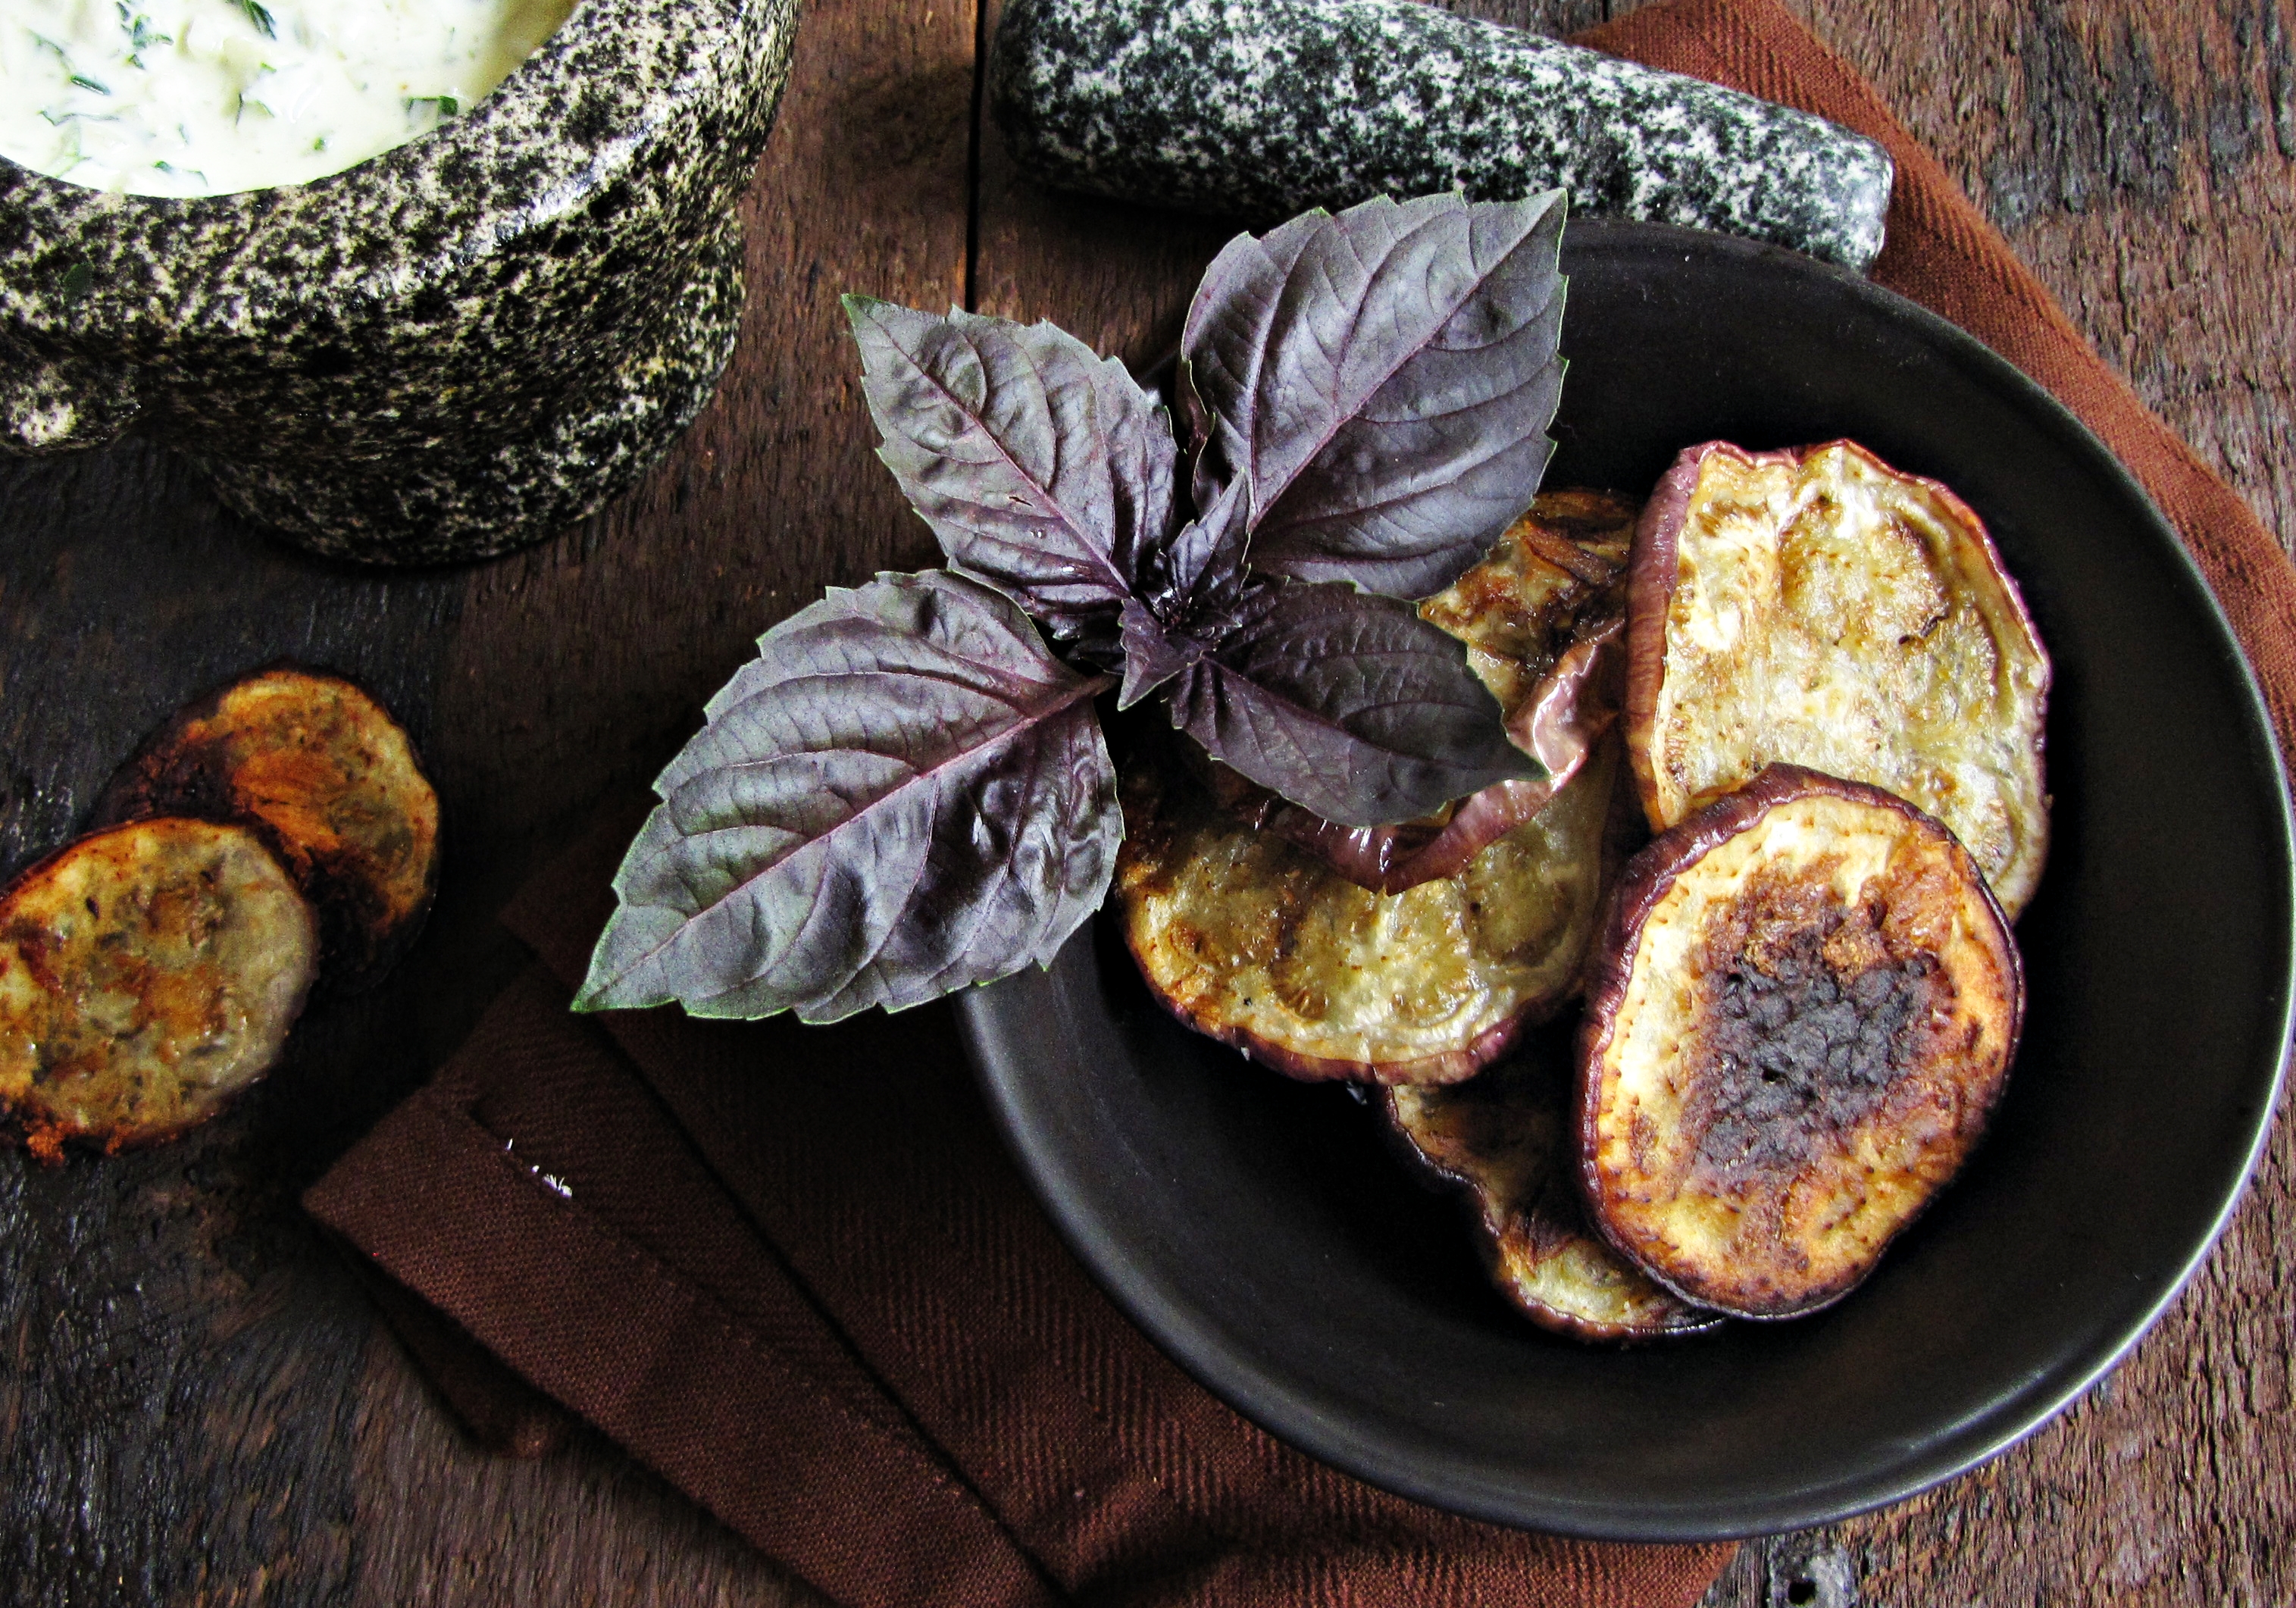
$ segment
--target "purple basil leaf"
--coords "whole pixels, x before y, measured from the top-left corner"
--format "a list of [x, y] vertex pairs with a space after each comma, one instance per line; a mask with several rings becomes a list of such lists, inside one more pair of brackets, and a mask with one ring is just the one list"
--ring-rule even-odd
[[1565, 283], [1556, 270], [1564, 199], [1554, 193], [1522, 201], [1470, 203], [1451, 193], [1398, 203], [1378, 198], [1332, 217], [1311, 213], [1261, 237], [1238, 236], [1210, 266], [1192, 305], [1183, 337], [1183, 406], [1201, 447], [1195, 469], [1197, 498], [1224, 477], [1242, 478], [1250, 488], [1252, 565], [1268, 572], [1316, 581], [1345, 581], [1398, 597], [1422, 597], [1456, 580], [1531, 502], [1553, 446], [1544, 434], [1559, 398], [1562, 365], [1557, 352]]
[[1005, 591], [1063, 638], [1113, 629], [1113, 616], [1133, 590], [1132, 567], [1142, 546], [1163, 541], [1171, 524], [1177, 449], [1167, 413], [1124, 369], [1047, 323], [1027, 326], [954, 310], [944, 319], [882, 301], [849, 296], [844, 301], [864, 362], [865, 398], [883, 439], [879, 455], [939, 539], [951, 564]]
[[1192, 626], [1198, 635], [1212, 641], [1226, 634], [1226, 618], [1240, 598], [1249, 579], [1244, 559], [1250, 532], [1246, 522], [1247, 503], [1241, 482], [1232, 482], [1217, 493], [1200, 517], [1174, 532], [1168, 540], [1144, 550], [1135, 568], [1138, 596], [1159, 619], [1169, 624]]
[[757, 1017], [792, 1009], [806, 1021], [831, 1021], [873, 1005], [898, 1009], [1046, 960], [1103, 898], [1122, 832], [1114, 775], [1090, 701], [1109, 682], [1079, 676], [1055, 660], [1011, 599], [959, 575], [929, 570], [838, 590], [765, 634], [756, 658], [709, 702], [707, 724], [655, 782], [661, 802], [633, 844], [614, 882], [620, 904], [596, 947], [578, 1008], [644, 1007], [676, 1000], [695, 1016]]
[[1468, 667], [1462, 644], [1402, 603], [1341, 586], [1260, 582], [1243, 596], [1233, 632], [1217, 652], [1176, 676], [1171, 700], [1172, 722], [1244, 776], [1343, 826], [1367, 827], [1409, 820], [1501, 780], [1539, 777], [1544, 771], [1505, 737], [1499, 706]]
[[1208, 268], [1193, 296], [1184, 329], [1176, 389], [1189, 431], [1195, 506], [1209, 507], [1237, 465], [1249, 464], [1249, 431], [1233, 423], [1240, 416], [1233, 411], [1215, 415], [1206, 393], [1226, 400], [1249, 398], [1274, 335], [1282, 298], [1270, 291], [1284, 283], [1314, 235], [1332, 220], [1318, 208], [1292, 218], [1257, 239], [1246, 234], [1231, 240]]
[[1242, 559], [1248, 537], [1240, 488], [1232, 484], [1218, 496], [1203, 516], [1176, 531], [1168, 541], [1145, 550], [1136, 568], [1140, 591], [1120, 611], [1119, 644], [1123, 678], [1118, 709], [1128, 709], [1204, 657], [1235, 628], [1234, 611], [1250, 581]]
[[1123, 676], [1117, 708], [1127, 710], [1159, 687], [1203, 658], [1209, 651], [1207, 644], [1182, 630], [1169, 627], [1137, 602], [1127, 603], [1119, 619]]

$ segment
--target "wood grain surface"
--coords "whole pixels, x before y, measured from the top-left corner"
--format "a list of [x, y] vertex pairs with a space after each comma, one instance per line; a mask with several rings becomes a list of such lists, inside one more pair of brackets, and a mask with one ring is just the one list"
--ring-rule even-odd
[[[1172, 345], [1187, 289], [1226, 232], [1201, 221], [1041, 195], [1015, 176], [980, 115], [975, 66], [990, 15], [950, 0], [815, 0], [775, 137], [748, 201], [750, 299], [743, 340], [717, 402], [639, 491], [560, 539], [480, 569], [376, 576], [310, 562], [222, 513], [183, 465], [140, 443], [0, 472], [0, 861], [12, 869], [69, 838], [102, 781], [143, 732], [188, 694], [280, 653], [342, 668], [376, 687], [411, 724], [446, 797], [451, 838], [439, 909], [415, 955], [375, 993], [315, 1008], [274, 1079], [227, 1119], [169, 1148], [47, 1169], [0, 1153], [0, 1602], [17, 1604], [813, 1604], [819, 1600], [594, 1434], [537, 1463], [496, 1457], [472, 1446], [292, 1202], [296, 1193], [444, 1056], [520, 959], [492, 913], [606, 788], [651, 775], [763, 628], [832, 584], [931, 562], [931, 542], [878, 464], [834, 297], [842, 291], [1056, 321], [1136, 362]], [[2296, 525], [2296, 0], [1787, 0], [1947, 162], [2105, 354], [2290, 544]], [[1830, 1529], [1750, 1544], [1708, 1600], [1714, 1606], [2283, 1604], [2296, 1600], [2294, 1140], [2284, 1126], [2246, 1203], [2201, 1278], [2122, 1367], [2062, 1418], [1985, 1469], [1901, 1505]], [[1480, 0], [1459, 10], [1561, 31], [1632, 8], [1593, 0]]]

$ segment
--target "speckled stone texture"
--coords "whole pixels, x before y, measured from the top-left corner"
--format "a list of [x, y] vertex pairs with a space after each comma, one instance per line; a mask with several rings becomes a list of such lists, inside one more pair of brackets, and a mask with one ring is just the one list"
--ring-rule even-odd
[[1455, 17], [1411, 0], [1011, 0], [995, 41], [991, 90], [996, 118], [1022, 168], [1047, 185], [1268, 223], [1317, 205], [1336, 209], [1381, 193], [1402, 197], [1459, 187], [1473, 199], [1516, 199], [1560, 186], [1578, 210], [1716, 230], [1763, 240], [1861, 270], [1880, 250], [1893, 167], [1879, 145], [1808, 114], [1508, 28]]
[[548, 536], [627, 486], [659, 456], [709, 398], [732, 349], [742, 306], [741, 237], [733, 210], [770, 129], [796, 25], [796, 0], [587, 0], [494, 94], [433, 134], [310, 185], [185, 200], [105, 194], [35, 175], [0, 158], [0, 451], [49, 452], [98, 444], [133, 426], [168, 443], [202, 466], [226, 504], [308, 548], [358, 563], [424, 563], [487, 557]]

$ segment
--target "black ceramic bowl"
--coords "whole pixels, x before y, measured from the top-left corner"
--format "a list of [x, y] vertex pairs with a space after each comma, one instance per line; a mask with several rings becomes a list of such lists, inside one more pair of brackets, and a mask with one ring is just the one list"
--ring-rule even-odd
[[2225, 622], [2175, 537], [2136, 484], [2079, 423], [2007, 364], [1938, 318], [1851, 275], [1782, 251], [1675, 230], [1577, 223], [1567, 238], [1569, 371], [1549, 482], [1646, 489], [1681, 446], [1720, 436], [1759, 449], [1848, 436], [1957, 490], [1990, 524], [2056, 661], [2047, 742], [2055, 841], [2040, 890], [2019, 928], [2030, 983], [2026, 1037], [1994, 1128], [1965, 1171], [1852, 1297], [1816, 1317], [1628, 1350], [1582, 1345], [1534, 1329], [1490, 1291], [1451, 1203], [1422, 1192], [1386, 1154], [1371, 1120], [1341, 1089], [1292, 1084], [1177, 1027], [1152, 1004], [1106, 923], [1073, 941], [1052, 967], [974, 994], [963, 1006], [974, 1057], [1016, 1154], [1070, 1243], [1131, 1317], [1201, 1382], [1280, 1437], [1377, 1485], [1476, 1517], [1578, 1535], [1660, 1539], [1726, 1537], [1808, 1525], [1903, 1497], [1996, 1454], [2065, 1405], [2129, 1347], [2195, 1268], [2231, 1210], [2267, 1130], [2291, 1023], [2291, 846], [2287, 801], [2266, 716]]

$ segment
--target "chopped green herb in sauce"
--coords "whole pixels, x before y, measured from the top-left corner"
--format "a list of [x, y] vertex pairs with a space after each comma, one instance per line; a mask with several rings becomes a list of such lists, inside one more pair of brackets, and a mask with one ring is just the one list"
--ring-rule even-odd
[[575, 0], [0, 0], [0, 154], [35, 171], [97, 188], [154, 194], [215, 193], [309, 181], [433, 131], [480, 100], [564, 20]]

